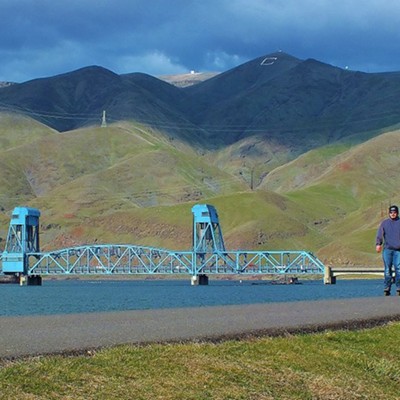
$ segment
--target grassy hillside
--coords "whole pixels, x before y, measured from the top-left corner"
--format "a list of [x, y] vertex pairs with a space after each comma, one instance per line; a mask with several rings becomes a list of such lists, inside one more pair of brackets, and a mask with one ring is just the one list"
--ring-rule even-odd
[[293, 159], [293, 153], [290, 148], [282, 145], [273, 140], [269, 140], [265, 138], [255, 135], [238, 141], [219, 150], [210, 152], [207, 155], [208, 159], [217, 166], [235, 176], [246, 183], [247, 187], [255, 189], [259, 187], [265, 176], [279, 166], [284, 165], [288, 162]]
[[24, 144], [28, 144], [42, 138], [56, 134], [57, 132], [46, 126], [32, 119], [19, 114], [0, 112], [0, 151], [5, 151]]
[[[112, 218], [113, 214], [124, 215], [123, 221], [131, 221], [135, 210], [150, 207], [168, 206], [195, 201], [214, 196], [246, 190], [246, 186], [242, 181], [211, 165], [210, 161], [180, 140], [170, 140], [169, 135], [132, 123], [121, 123], [105, 128], [87, 128], [60, 134], [45, 134], [49, 128], [42, 126], [43, 134], [28, 142], [16, 147], [0, 152], [0, 183], [0, 207], [8, 217], [15, 206], [24, 205], [34, 206], [42, 210], [43, 236], [42, 245], [62, 245], [100, 240], [132, 242], [129, 226], [125, 231], [118, 230], [110, 237], [107, 226], [103, 231], [102, 219]], [[100, 219], [98, 230], [94, 226], [96, 218]], [[18, 138], [19, 129], [12, 132]], [[5, 237], [5, 228], [1, 236]], [[1, 136], [7, 138], [8, 133]]]
[[315, 223], [324, 234], [330, 237], [332, 242], [320, 249], [319, 254], [332, 263], [353, 264], [375, 264], [381, 261], [373, 252], [375, 233], [380, 220], [387, 215], [387, 207], [392, 203], [400, 203], [400, 197], [397, 188], [400, 184], [400, 178], [397, 172], [400, 166], [400, 130], [385, 133], [364, 143], [348, 148], [344, 146], [332, 146], [309, 152], [296, 160], [273, 171], [263, 182], [262, 188], [275, 191], [302, 205], [304, 209], [314, 210], [314, 215], [320, 214]]
[[325, 263], [336, 265], [380, 265], [380, 257], [374, 253], [373, 240], [378, 223], [385, 216], [388, 203], [400, 201], [398, 194], [400, 153], [400, 131], [387, 132], [356, 146], [344, 143], [314, 150], [280, 167], [273, 169], [275, 153], [265, 144], [241, 141], [241, 145], [247, 149], [245, 158], [240, 156], [241, 148], [232, 146], [219, 152], [198, 152], [183, 141], [170, 139], [169, 135], [131, 122], [120, 123], [104, 128], [87, 128], [59, 134], [29, 119], [18, 119], [14, 116], [1, 116], [3, 123], [0, 132], [0, 208], [0, 238], [5, 238], [12, 209], [16, 206], [27, 205], [41, 209], [41, 243], [44, 250], [86, 243], [133, 243], [181, 250], [191, 248], [192, 208], [195, 203], [210, 203], [217, 208], [227, 249], [307, 250], [315, 252]]

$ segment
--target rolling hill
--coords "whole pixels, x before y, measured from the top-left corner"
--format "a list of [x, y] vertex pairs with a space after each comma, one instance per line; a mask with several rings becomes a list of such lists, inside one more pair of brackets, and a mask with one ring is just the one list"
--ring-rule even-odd
[[[191, 208], [193, 204], [207, 202], [215, 205], [219, 213], [226, 244], [229, 249], [306, 249], [315, 252], [324, 262], [343, 265], [376, 264], [379, 260], [372, 250], [375, 230], [389, 203], [400, 199], [394, 189], [398, 184], [397, 170], [400, 158], [399, 131], [385, 133], [354, 146], [327, 146], [314, 150], [276, 169], [266, 176], [257, 190], [252, 190], [244, 176], [240, 179], [217, 165], [221, 154], [215, 151], [213, 161], [208, 154], [202, 155], [182, 141], [170, 141], [166, 134], [131, 123], [121, 123], [105, 128], [85, 128], [61, 134], [25, 117], [1, 114], [1, 120], [20, 128], [0, 131], [1, 139], [11, 132], [16, 145], [6, 146], [0, 151], [1, 166], [0, 235], [4, 242], [11, 211], [16, 205], [27, 205], [39, 208], [42, 212], [41, 223], [42, 249], [52, 249], [84, 243], [131, 243], [187, 250], [191, 245]], [[33, 129], [41, 126], [41, 132], [28, 142], [24, 136], [29, 126]], [[387, 150], [390, 146], [391, 150], [389, 158]]]
[[[87, 126], [100, 126], [103, 110], [107, 110], [107, 118], [109, 122], [113, 122], [126, 120], [135, 121], [161, 128], [173, 138], [182, 136], [194, 146], [199, 138], [197, 134], [200, 129], [194, 126], [175, 108], [171, 104], [185, 96], [179, 89], [169, 84], [145, 74], [138, 73], [128, 74], [120, 76], [101, 67], [93, 66], [68, 73], [48, 78], [38, 79], [0, 89], [0, 110], [27, 115], [60, 132], [68, 131]], [[186, 130], [175, 128], [184, 125]]]
[[38, 79], [0, 89], [0, 107], [6, 111], [23, 112], [61, 132], [100, 123], [102, 111], [106, 110], [110, 121], [130, 120], [175, 133], [181, 132], [190, 145], [198, 141], [207, 148], [230, 144], [255, 135], [260, 135], [267, 140], [273, 140], [297, 154], [357, 133], [389, 127], [399, 122], [398, 102], [400, 97], [400, 73], [364, 73], [339, 68], [310, 59], [301, 60], [281, 52], [258, 58], [188, 87], [180, 88], [148, 75], [140, 73], [118, 75], [101, 67], [93, 66], [52, 77]]
[[[191, 205], [208, 202], [217, 206], [227, 247], [231, 249], [307, 249], [316, 253], [326, 263], [345, 265], [380, 264], [373, 245], [375, 230], [389, 203], [398, 201], [397, 188], [399, 121], [400, 73], [368, 74], [340, 69], [312, 60], [300, 60], [283, 53], [276, 53], [255, 60], [191, 86], [179, 88], [145, 74], [118, 75], [101, 67], [90, 67], [57, 76], [4, 87], [0, 92], [0, 248], [4, 243], [11, 211], [17, 204], [38, 207], [42, 212], [41, 222], [42, 248], [51, 249], [84, 243], [133, 243], [186, 250], [191, 244]], [[100, 128], [102, 110], [107, 110], [108, 127]]]
[[[141, 73], [119, 75], [98, 66], [92, 66], [52, 77], [38, 79], [0, 89], [0, 110], [21, 113], [29, 116], [60, 132], [91, 126], [99, 126], [103, 110], [106, 110], [108, 122], [128, 121], [138, 123], [164, 132], [173, 140], [183, 141], [203, 152], [225, 149], [228, 158], [220, 157], [220, 163], [237, 176], [256, 172], [258, 183], [274, 168], [299, 156], [312, 149], [339, 141], [350, 140], [353, 144], [365, 141], [365, 131], [372, 135], [393, 129], [400, 120], [400, 72], [371, 74], [342, 69], [310, 59], [302, 60], [281, 52], [257, 58], [237, 67], [190, 86], [179, 88], [160, 79]], [[254, 160], [255, 150], [259, 156]]]

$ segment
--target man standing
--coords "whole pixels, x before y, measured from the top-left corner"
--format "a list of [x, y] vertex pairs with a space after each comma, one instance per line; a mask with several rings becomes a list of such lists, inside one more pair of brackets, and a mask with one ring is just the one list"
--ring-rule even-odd
[[376, 250], [379, 254], [382, 250], [382, 243], [383, 245], [383, 250], [382, 255], [384, 266], [384, 295], [389, 297], [392, 283], [392, 267], [394, 267], [395, 275], [395, 281], [397, 293], [400, 297], [400, 227], [399, 210], [396, 205], [389, 206], [389, 218], [382, 221], [378, 229], [376, 237]]

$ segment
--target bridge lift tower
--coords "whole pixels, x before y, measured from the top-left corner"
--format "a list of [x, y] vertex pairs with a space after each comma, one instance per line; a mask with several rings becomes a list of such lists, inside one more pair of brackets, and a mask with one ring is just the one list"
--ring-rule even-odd
[[[209, 253], [224, 252], [225, 248], [222, 232], [220, 227], [218, 215], [216, 210], [213, 206], [206, 204], [199, 204], [192, 207], [193, 221], [193, 250], [196, 261], [204, 262], [205, 255]], [[208, 283], [208, 277], [204, 274], [192, 276], [192, 284], [199, 284], [203, 285]]]
[[28, 275], [28, 263], [27, 261], [28, 253], [35, 253], [40, 251], [39, 242], [39, 223], [40, 211], [34, 208], [22, 207], [16, 207], [13, 212], [9, 227], [5, 249], [2, 255], [2, 273], [19, 276], [21, 285], [24, 283], [37, 285], [41, 285], [41, 276], [33, 275]]
[[226, 251], [217, 213], [215, 208], [213, 206], [205, 204], [194, 205], [192, 209], [193, 217], [193, 251], [197, 254], [219, 251]]

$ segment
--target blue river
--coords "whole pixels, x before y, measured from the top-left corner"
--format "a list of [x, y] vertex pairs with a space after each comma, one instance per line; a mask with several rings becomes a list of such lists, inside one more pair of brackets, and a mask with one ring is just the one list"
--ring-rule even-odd
[[208, 286], [191, 286], [189, 280], [44, 280], [42, 286], [22, 286], [11, 284], [0, 285], [0, 316], [44, 315], [89, 312], [98, 312], [189, 307], [196, 307], [252, 304], [256, 303], [308, 301], [316, 300], [382, 296], [383, 290], [383, 280], [342, 280], [338, 279], [336, 285], [324, 285], [322, 280], [304, 280], [301, 284], [283, 285], [275, 285], [267, 281], [248, 281], [210, 280]]

